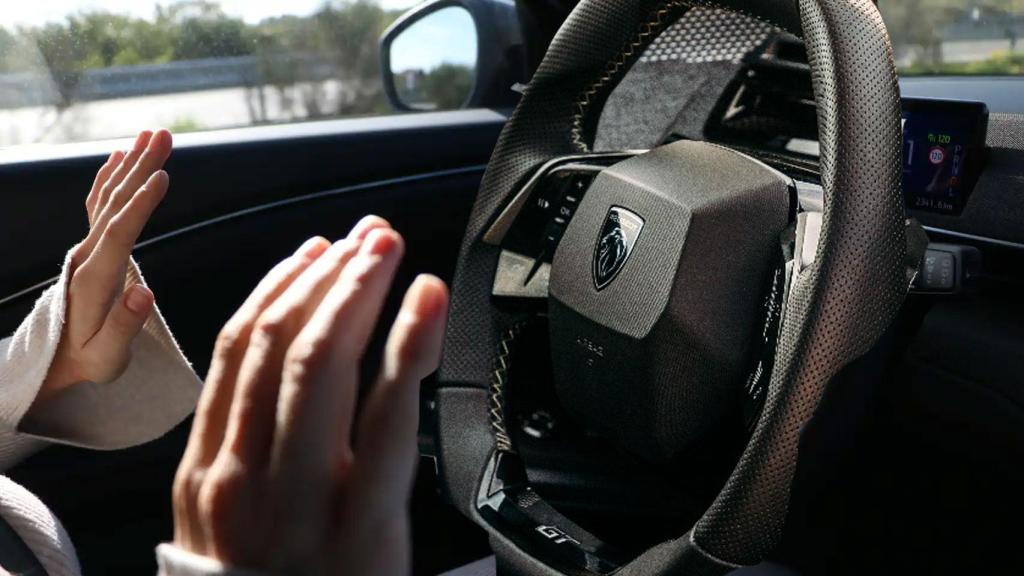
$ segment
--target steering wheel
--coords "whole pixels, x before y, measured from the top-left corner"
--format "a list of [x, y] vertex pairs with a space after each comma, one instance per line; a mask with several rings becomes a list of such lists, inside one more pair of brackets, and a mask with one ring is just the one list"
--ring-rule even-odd
[[[719, 574], [760, 561], [780, 539], [796, 463], [800, 430], [812, 416], [831, 378], [872, 346], [895, 317], [908, 289], [905, 220], [900, 193], [901, 163], [900, 97], [888, 34], [872, 0], [615, 0], [582, 0], [559, 31], [501, 135], [482, 182], [460, 254], [437, 396], [439, 468], [445, 490], [459, 509], [488, 530], [503, 574]], [[729, 147], [682, 140], [646, 152], [596, 153], [591, 150], [601, 106], [623, 73], [660, 31], [697, 5], [744, 13], [801, 37], [806, 41], [817, 107], [823, 211], [818, 215], [800, 212], [790, 178]], [[517, 334], [530, 311], [517, 301], [541, 302], [549, 333], [553, 385], [560, 401], [576, 420], [644, 460], [664, 462], [701, 452], [742, 405], [753, 406], [750, 428], [733, 467], [697, 523], [679, 528], [682, 535], [634, 556], [621, 554], [558, 512], [531, 488], [507, 420], [507, 393], [518, 385], [507, 370]]]

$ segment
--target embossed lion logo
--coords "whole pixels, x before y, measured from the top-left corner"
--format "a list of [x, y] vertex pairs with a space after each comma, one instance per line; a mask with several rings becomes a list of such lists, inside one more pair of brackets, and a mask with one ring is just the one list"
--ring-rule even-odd
[[627, 252], [626, 240], [618, 222], [617, 215], [612, 214], [610, 219], [615, 220], [611, 230], [605, 233], [600, 240], [598, 248], [598, 257], [597, 262], [598, 278], [602, 281], [613, 275], [626, 256]]

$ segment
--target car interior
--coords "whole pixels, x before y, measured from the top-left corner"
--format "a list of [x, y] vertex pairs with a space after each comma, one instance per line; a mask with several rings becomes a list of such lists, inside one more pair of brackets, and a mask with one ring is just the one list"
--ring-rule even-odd
[[[595, 575], [723, 574], [767, 562], [796, 574], [1011, 574], [1024, 572], [1018, 545], [1024, 513], [1024, 42], [1024, 6], [1012, 1], [872, 0], [429, 0], [401, 10], [372, 39], [387, 113], [176, 133], [170, 192], [146, 228], [134, 254], [170, 327], [200, 377], [206, 373], [217, 332], [265, 272], [310, 236], [340, 237], [366, 213], [385, 217], [404, 237], [407, 246], [396, 287], [427, 271], [450, 283], [452, 303], [440, 370], [421, 389], [419, 470], [411, 502], [414, 575]], [[190, 419], [156, 442], [113, 453], [54, 445], [5, 472], [52, 508], [71, 534], [85, 574], [155, 573], [154, 546], [173, 538], [170, 487], [190, 429]], [[117, 139], [0, 147], [0, 334], [12, 333], [59, 271], [64, 253], [87, 232], [82, 195]], [[448, 35], [471, 34], [472, 67], [468, 81], [443, 67], [416, 72], [401, 60], [426, 49], [416, 30], [452, 19], [453, 10], [469, 23]], [[946, 69], [934, 63], [959, 50], [989, 50], [1007, 69], [988, 68], [948, 56]], [[380, 361], [384, 323], [362, 366], [368, 381]], [[384, 317], [396, 314], [402, 290], [390, 294]], [[906, 39], [933, 24], [928, 41]]]

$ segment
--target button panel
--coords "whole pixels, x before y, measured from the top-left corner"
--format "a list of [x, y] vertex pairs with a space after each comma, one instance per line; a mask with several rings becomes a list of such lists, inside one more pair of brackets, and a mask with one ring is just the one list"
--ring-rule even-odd
[[532, 258], [541, 263], [550, 263], [558, 245], [588, 188], [603, 166], [569, 164], [552, 170], [536, 187], [530, 200], [519, 215], [502, 244], [504, 249]]
[[949, 291], [953, 290], [955, 286], [955, 259], [952, 253], [939, 250], [929, 249], [926, 253], [920, 275], [919, 287], [926, 290]]
[[981, 254], [975, 247], [961, 245], [929, 243], [919, 270], [911, 286], [911, 292], [921, 294], [959, 294], [969, 289], [980, 274], [981, 266]]

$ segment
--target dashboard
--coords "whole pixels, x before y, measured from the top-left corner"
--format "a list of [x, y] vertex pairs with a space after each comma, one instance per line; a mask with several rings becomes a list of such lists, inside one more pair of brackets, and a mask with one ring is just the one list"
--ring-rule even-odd
[[[915, 287], [919, 292], [946, 294], [959, 293], [968, 276], [975, 277], [981, 270], [981, 256], [985, 255], [987, 273], [999, 268], [1012, 269], [1024, 254], [1024, 114], [1006, 113], [1005, 103], [995, 102], [996, 113], [991, 112], [986, 91], [974, 92], [978, 100], [963, 100], [921, 90], [920, 86], [934, 86], [930, 81], [919, 85], [910, 83], [918, 89], [902, 90], [903, 167], [902, 174], [903, 198], [908, 215], [920, 221], [937, 247], [927, 255], [926, 270], [935, 273], [934, 281]], [[493, 296], [540, 298], [546, 294], [551, 257], [580, 197], [599, 169], [631, 155], [610, 151], [596, 157], [562, 159], [562, 164], [542, 167], [484, 239], [489, 243], [505, 248], [493, 290]], [[796, 183], [801, 205], [808, 211], [822, 211], [816, 119], [812, 109], [789, 114], [789, 123], [776, 122], [769, 114], [782, 110], [793, 112], [792, 97], [785, 106], [772, 105], [763, 87], [755, 89], [760, 104], [743, 106], [747, 117], [725, 114], [718, 126], [711, 121], [705, 128], [706, 139], [723, 143], [757, 158], [789, 175]], [[991, 84], [1024, 93], [1024, 79]], [[739, 91], [721, 98], [733, 105], [743, 97]], [[523, 226], [511, 226], [517, 214]], [[1015, 253], [1011, 258], [1004, 258], [1006, 248]]]
[[[906, 209], [950, 215], [960, 215], [977, 183], [984, 166], [988, 151], [986, 140], [990, 112], [985, 102], [932, 98], [903, 97], [901, 118], [903, 142], [902, 159], [902, 190]], [[794, 136], [785, 142], [784, 150], [797, 157], [806, 157], [812, 165], [819, 156], [819, 142]], [[757, 157], [759, 150], [749, 150]], [[814, 172], [808, 163], [807, 170]]]
[[[943, 234], [946, 240], [957, 238], [1024, 250], [1024, 78], [913, 78], [900, 81], [903, 100], [903, 193], [908, 214], [920, 221], [931, 234]], [[775, 78], [762, 74], [761, 81], [747, 73], [720, 98], [734, 109], [737, 101], [743, 104], [744, 113], [730, 116], [723, 105], [711, 114], [703, 130], [707, 139], [729, 145], [767, 162], [799, 181], [819, 185], [817, 132], [813, 98], [807, 98], [810, 89], [780, 91]]]

